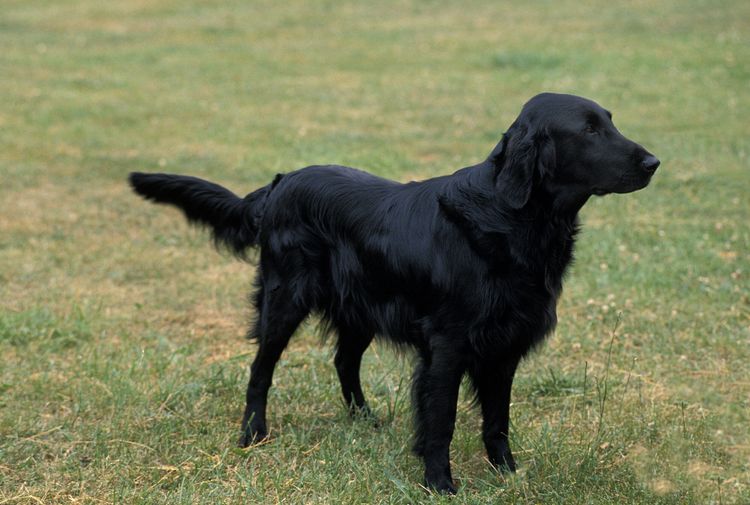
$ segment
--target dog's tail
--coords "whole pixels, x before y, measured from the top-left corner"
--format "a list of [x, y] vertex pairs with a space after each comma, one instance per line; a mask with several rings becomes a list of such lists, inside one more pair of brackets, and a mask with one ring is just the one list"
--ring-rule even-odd
[[181, 209], [190, 223], [206, 226], [211, 229], [215, 245], [219, 247], [224, 246], [238, 256], [243, 257], [246, 250], [256, 244], [266, 199], [272, 185], [265, 186], [241, 198], [222, 186], [196, 177], [169, 174], [132, 172], [129, 176], [129, 182], [135, 192], [153, 202], [173, 205]]

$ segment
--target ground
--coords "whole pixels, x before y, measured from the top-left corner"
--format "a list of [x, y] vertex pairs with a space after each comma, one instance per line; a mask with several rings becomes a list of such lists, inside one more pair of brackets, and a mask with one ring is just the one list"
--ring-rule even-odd
[[[747, 111], [750, 107], [750, 2], [735, 0], [500, 2], [308, 2], [156, 0], [127, 2], [6, 0], [0, 12], [0, 487], [0, 503], [700, 503], [750, 503], [750, 270], [750, 221]], [[421, 463], [410, 453], [409, 356], [377, 343], [365, 356], [363, 383], [381, 425], [349, 420], [339, 395], [330, 346], [319, 341], [314, 320], [300, 329], [279, 365], [270, 401], [270, 442], [245, 450], [234, 448], [254, 346], [242, 338], [252, 314], [246, 302], [254, 267], [213, 251], [205, 232], [188, 228], [176, 211], [147, 204], [131, 194], [124, 181], [129, 170], [181, 172], [215, 180], [242, 194], [270, 181], [274, 174], [314, 163], [344, 163], [403, 181], [445, 174], [484, 158], [530, 96], [544, 90], [586, 95], [613, 111], [616, 125], [663, 160], [651, 186], [638, 193], [594, 199], [582, 211], [583, 232], [560, 306], [558, 331], [520, 369], [513, 395], [511, 439], [521, 471], [510, 479], [494, 472], [485, 459], [479, 434], [480, 420], [467, 395], [461, 402], [451, 457], [460, 490], [456, 498], [433, 496], [421, 487]]]

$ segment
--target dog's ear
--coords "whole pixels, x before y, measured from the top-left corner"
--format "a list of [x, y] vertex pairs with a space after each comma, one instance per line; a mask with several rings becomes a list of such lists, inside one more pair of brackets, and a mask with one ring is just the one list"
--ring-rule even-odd
[[554, 144], [546, 131], [535, 131], [523, 124], [514, 123], [491, 153], [489, 158], [495, 167], [495, 181], [496, 187], [509, 206], [515, 209], [520, 209], [528, 202], [535, 184], [554, 169], [556, 154]]

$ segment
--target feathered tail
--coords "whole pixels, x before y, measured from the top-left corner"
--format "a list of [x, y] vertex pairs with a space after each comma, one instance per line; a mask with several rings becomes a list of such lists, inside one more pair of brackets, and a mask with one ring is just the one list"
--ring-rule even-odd
[[238, 256], [244, 256], [246, 249], [256, 244], [266, 198], [272, 185], [265, 186], [241, 198], [222, 186], [196, 177], [156, 173], [146, 173], [134, 172], [129, 175], [129, 182], [135, 192], [147, 199], [159, 203], [174, 205], [181, 209], [190, 223], [206, 226], [211, 229], [216, 247], [225, 246]]

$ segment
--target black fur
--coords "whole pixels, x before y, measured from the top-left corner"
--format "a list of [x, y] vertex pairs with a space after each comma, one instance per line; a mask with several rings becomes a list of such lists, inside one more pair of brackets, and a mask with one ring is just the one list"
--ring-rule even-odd
[[136, 192], [154, 201], [181, 207], [190, 221], [210, 226], [216, 240], [241, 255], [249, 247], [261, 247], [254, 302], [258, 317], [252, 333], [260, 345], [251, 370], [240, 445], [246, 446], [267, 436], [266, 400], [275, 364], [296, 328], [311, 313], [318, 313], [338, 335], [335, 363], [344, 397], [354, 413], [368, 408], [358, 379], [361, 356], [375, 335], [416, 349], [418, 360], [413, 382], [416, 433], [415, 452], [424, 459], [426, 485], [441, 491], [454, 493], [449, 461], [449, 446], [453, 434], [459, 385], [465, 373], [470, 377], [483, 417], [483, 437], [489, 460], [500, 469], [514, 471], [515, 463], [508, 444], [510, 389], [519, 360], [554, 328], [564, 272], [572, 259], [579, 209], [593, 195], [630, 192], [645, 187], [660, 162], [642, 147], [620, 135], [612, 123], [610, 114], [592, 101], [568, 95], [541, 94], [529, 101], [487, 160], [447, 176], [402, 184], [342, 166], [311, 166], [285, 175], [242, 199], [220, 186], [188, 176], [131, 173], [130, 180]]

